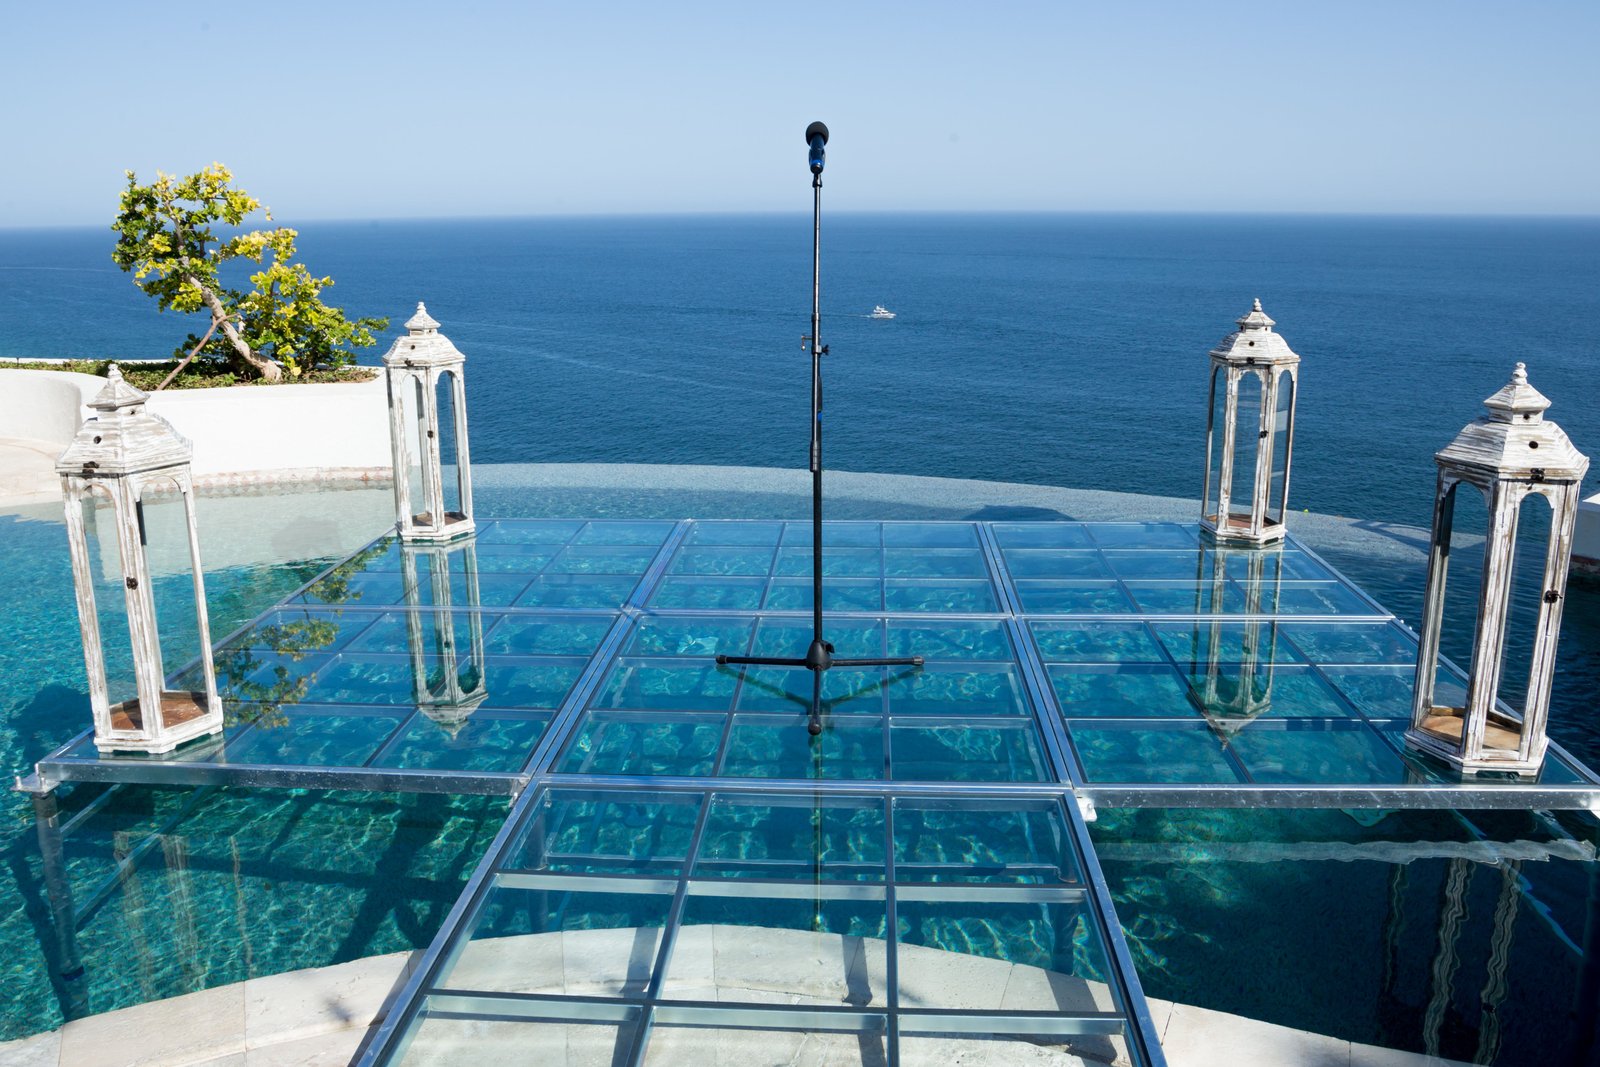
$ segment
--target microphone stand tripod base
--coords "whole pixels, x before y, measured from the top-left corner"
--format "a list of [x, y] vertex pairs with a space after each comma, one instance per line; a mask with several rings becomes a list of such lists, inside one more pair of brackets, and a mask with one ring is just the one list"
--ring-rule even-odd
[[847, 668], [854, 667], [893, 666], [922, 667], [925, 659], [921, 656], [897, 658], [832, 658], [834, 649], [831, 643], [814, 638], [806, 656], [802, 658], [732, 656], [720, 654], [714, 659], [719, 666], [734, 665], [753, 665], [804, 668], [813, 671], [813, 694], [807, 725], [809, 735], [818, 736], [822, 731], [822, 679], [825, 672], [835, 667]]

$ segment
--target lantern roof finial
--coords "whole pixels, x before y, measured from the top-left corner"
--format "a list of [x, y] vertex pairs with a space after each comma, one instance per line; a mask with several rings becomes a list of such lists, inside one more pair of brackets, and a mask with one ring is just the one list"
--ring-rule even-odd
[[125, 381], [117, 364], [113, 363], [108, 366], [106, 385], [86, 405], [100, 411], [108, 412], [142, 406], [148, 398], [148, 394], [144, 393]]
[[419, 301], [414, 316], [404, 324], [406, 329], [413, 335], [420, 335], [437, 331], [440, 323], [432, 318], [427, 312], [424, 302]]
[[1542, 422], [1544, 411], [1550, 407], [1551, 401], [1528, 383], [1525, 363], [1518, 362], [1508, 383], [1484, 401], [1492, 420], [1502, 422], [1520, 421], [1529, 423]]
[[1298, 364], [1300, 358], [1280, 335], [1274, 331], [1275, 321], [1264, 312], [1259, 299], [1254, 299], [1251, 310], [1236, 320], [1237, 329], [1222, 340], [1211, 353], [1213, 360], [1233, 365], [1271, 365], [1283, 367]]
[[439, 330], [440, 323], [429, 315], [423, 302], [418, 301], [416, 313], [404, 324], [407, 333], [397, 338], [382, 359], [385, 366], [399, 368], [411, 368], [428, 367], [449, 368], [463, 365], [465, 357]]
[[1259, 298], [1254, 298], [1252, 310], [1235, 321], [1241, 330], [1271, 330], [1276, 322], [1265, 314]]

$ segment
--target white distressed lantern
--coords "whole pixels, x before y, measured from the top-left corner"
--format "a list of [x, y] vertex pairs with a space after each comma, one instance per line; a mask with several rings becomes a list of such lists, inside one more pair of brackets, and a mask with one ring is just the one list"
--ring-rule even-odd
[[1252, 310], [1237, 321], [1238, 328], [1209, 353], [1212, 368], [1207, 433], [1207, 470], [1202, 502], [1201, 527], [1218, 540], [1266, 545], [1283, 539], [1293, 440], [1295, 398], [1300, 357], [1290, 349], [1256, 299]]
[[[429, 316], [421, 301], [414, 316], [405, 323], [406, 335], [398, 338], [384, 356], [388, 393], [398, 534], [404, 541], [441, 542], [457, 539], [473, 532], [471, 480], [464, 384], [464, 356], [438, 329], [439, 323]], [[439, 382], [448, 379], [454, 442], [457, 509], [448, 508], [440, 440]], [[406, 405], [413, 407], [420, 458], [422, 500], [412, 502], [410, 480], [410, 438], [406, 425]]]
[[[471, 716], [488, 697], [484, 670], [486, 658], [475, 543], [445, 545], [400, 545], [407, 614], [408, 642], [411, 656], [414, 699], [419, 711], [454, 739]], [[460, 563], [465, 604], [454, 605], [451, 567]], [[458, 618], [466, 622], [468, 648], [459, 648], [457, 625]]]
[[[217, 691], [195, 517], [191, 471], [192, 446], [164, 420], [145, 410], [146, 395], [125, 382], [118, 367], [111, 365], [106, 386], [88, 405], [99, 413], [85, 421], [58, 461], [97, 747], [102, 750], [165, 753], [190, 740], [222, 730], [222, 711]], [[204, 691], [170, 690], [166, 685], [146, 543], [144, 498], [151, 491], [175, 490], [181, 497], [185, 515]], [[131, 642], [136, 696], [112, 706], [94, 592], [95, 575], [91, 563], [84, 515], [99, 499], [110, 505]]]
[[[1580, 488], [1588, 463], [1557, 425], [1543, 418], [1550, 401], [1528, 383], [1525, 365], [1519, 362], [1509, 383], [1484, 402], [1489, 412], [1468, 426], [1436, 457], [1438, 476], [1411, 726], [1405, 736], [1411, 747], [1443, 759], [1462, 772], [1505, 771], [1527, 776], [1538, 772], [1546, 752], [1548, 706]], [[1483, 571], [1464, 707], [1437, 706], [1434, 696], [1454, 512], [1458, 488], [1464, 484], [1482, 491], [1488, 504], [1488, 527], [1482, 565]], [[1532, 494], [1544, 498], [1552, 509], [1530, 671], [1520, 716], [1497, 707], [1515, 562], [1516, 534], [1521, 503]]]

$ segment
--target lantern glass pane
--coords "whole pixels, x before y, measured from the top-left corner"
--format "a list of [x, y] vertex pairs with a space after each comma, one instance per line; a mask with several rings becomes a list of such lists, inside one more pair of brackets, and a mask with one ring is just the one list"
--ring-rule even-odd
[[1289, 464], [1289, 426], [1295, 386], [1293, 376], [1286, 370], [1279, 373], [1275, 410], [1272, 416], [1272, 434], [1270, 439], [1272, 462], [1270, 475], [1271, 481], [1269, 492], [1268, 515], [1270, 521], [1282, 525], [1286, 503], [1285, 499]]
[[1214, 523], [1218, 517], [1226, 408], [1227, 376], [1224, 367], [1214, 367], [1211, 375], [1210, 400], [1208, 419], [1206, 487], [1203, 496], [1203, 516]]
[[1498, 698], [1520, 715], [1526, 713], [1528, 696], [1538, 688], [1530, 683], [1544, 591], [1549, 583], [1546, 577], [1553, 518], [1552, 500], [1542, 494], [1530, 493], [1519, 503], [1511, 583], [1504, 638], [1500, 654]]
[[446, 513], [462, 513], [462, 508], [457, 431], [459, 416], [455, 403], [456, 374], [450, 370], [439, 374], [435, 384], [438, 444], [441, 467], [441, 495]]
[[1242, 374], [1238, 382], [1229, 502], [1230, 520], [1248, 529], [1252, 513], [1255, 490], [1257, 457], [1261, 442], [1260, 432], [1265, 428], [1262, 417], [1263, 384], [1259, 375], [1253, 371]]
[[[1450, 489], [1444, 507], [1449, 514], [1446, 565], [1442, 595], [1441, 627], [1438, 646], [1440, 657], [1457, 663], [1464, 671], [1472, 672], [1472, 652], [1478, 627], [1478, 607], [1486, 556], [1485, 534], [1488, 528], [1488, 506], [1485, 492], [1470, 484], [1458, 483]], [[1453, 744], [1460, 742], [1467, 691], [1442, 691], [1436, 685], [1430, 709], [1424, 709], [1415, 725]]]
[[147, 482], [139, 509], [146, 562], [153, 585], [152, 594], [163, 661], [176, 666], [187, 663], [198, 655], [200, 639], [195, 597], [195, 579], [188, 539], [188, 515], [177, 481], [170, 477]]
[[409, 468], [407, 473], [410, 495], [410, 508], [413, 515], [417, 515], [427, 510], [428, 504], [424, 489], [423, 460], [427, 438], [427, 408], [423, 383], [420, 377], [413, 377], [411, 389], [404, 391], [409, 394], [413, 428], [409, 436], [408, 448]]
[[131, 637], [125, 603], [124, 577], [126, 572], [117, 535], [117, 516], [111, 497], [103, 487], [94, 484], [83, 497], [81, 504], [89, 566], [93, 584], [93, 600], [110, 703], [114, 705], [137, 696], [132, 668]]

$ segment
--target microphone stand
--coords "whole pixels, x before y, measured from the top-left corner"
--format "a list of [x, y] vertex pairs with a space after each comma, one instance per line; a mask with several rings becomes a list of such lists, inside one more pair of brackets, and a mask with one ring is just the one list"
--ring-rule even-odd
[[820, 208], [824, 149], [829, 133], [822, 123], [814, 122], [806, 131], [814, 196], [813, 245], [813, 282], [810, 342], [811, 364], [811, 432], [809, 453], [812, 478], [813, 600], [813, 638], [804, 658], [749, 657], [718, 655], [715, 661], [720, 665], [759, 665], [803, 667], [813, 672], [813, 689], [807, 727], [812, 737], [822, 734], [822, 681], [825, 672], [834, 667], [903, 666], [921, 667], [924, 657], [888, 658], [833, 658], [834, 646], [825, 639], [823, 614], [822, 461], [822, 400], [821, 357], [828, 354], [828, 347], [820, 344], [819, 333], [820, 311]]

